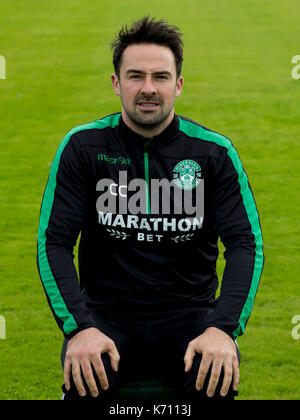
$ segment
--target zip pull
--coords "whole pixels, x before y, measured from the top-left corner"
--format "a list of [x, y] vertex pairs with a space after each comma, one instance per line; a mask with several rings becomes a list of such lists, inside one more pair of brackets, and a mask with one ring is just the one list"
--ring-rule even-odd
[[153, 137], [153, 136], [149, 138], [144, 145], [144, 149], [147, 150], [148, 150], [151, 140], [152, 142]]

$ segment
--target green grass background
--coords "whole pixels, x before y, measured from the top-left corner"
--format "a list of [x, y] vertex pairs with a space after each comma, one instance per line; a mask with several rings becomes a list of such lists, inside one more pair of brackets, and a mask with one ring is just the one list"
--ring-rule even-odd
[[[265, 266], [254, 308], [244, 336], [238, 340], [242, 355], [240, 391], [239, 399], [300, 399], [300, 341], [292, 338], [292, 317], [300, 312], [299, 259], [300, 254], [299, 189], [299, 162], [300, 80], [293, 80], [291, 58], [300, 53], [299, 37], [300, 3], [296, 0], [183, 0], [179, 2], [155, 0], [147, 3], [136, 0], [95, 0], [91, 2], [81, 0], [47, 1], [33, 0], [0, 0], [0, 54], [6, 57], [8, 77], [0, 82], [0, 313], [6, 320], [7, 338], [0, 341], [0, 399], [59, 399], [62, 374], [59, 361], [62, 338], [46, 302], [36, 267], [36, 241], [40, 205], [51, 162], [61, 140], [70, 128], [120, 110], [119, 98], [114, 95], [110, 81], [112, 67], [109, 43], [122, 25], [149, 13], [179, 26], [184, 34], [185, 43], [183, 73], [185, 80], [184, 92], [176, 104], [176, 113], [189, 117], [231, 138], [238, 151], [250, 180], [259, 211], [264, 238]], [[220, 276], [225, 264], [221, 257], [218, 268]]]

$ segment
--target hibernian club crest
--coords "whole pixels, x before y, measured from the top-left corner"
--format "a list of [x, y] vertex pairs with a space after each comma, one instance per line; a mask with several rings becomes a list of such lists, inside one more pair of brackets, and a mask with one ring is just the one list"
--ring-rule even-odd
[[176, 165], [173, 170], [173, 179], [176, 186], [185, 190], [190, 190], [198, 186], [201, 180], [201, 168], [199, 164], [192, 160], [183, 160]]

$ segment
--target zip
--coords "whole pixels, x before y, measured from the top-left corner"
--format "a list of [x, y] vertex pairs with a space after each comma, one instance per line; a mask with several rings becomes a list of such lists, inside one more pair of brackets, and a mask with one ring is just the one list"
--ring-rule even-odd
[[150, 137], [144, 145], [144, 161], [145, 181], [145, 198], [146, 208], [147, 214], [151, 214], [150, 194], [150, 190], [149, 173], [149, 145], [153, 137]]

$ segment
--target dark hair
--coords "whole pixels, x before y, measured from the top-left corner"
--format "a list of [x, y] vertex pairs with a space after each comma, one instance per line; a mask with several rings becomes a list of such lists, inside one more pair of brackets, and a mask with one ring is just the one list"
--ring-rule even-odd
[[177, 79], [180, 76], [182, 67], [183, 57], [183, 42], [181, 38], [182, 34], [178, 32], [179, 28], [169, 24], [163, 20], [155, 20], [155, 18], [150, 18], [150, 16], [145, 16], [145, 17], [133, 23], [131, 28], [123, 27], [111, 44], [111, 48], [113, 49], [113, 63], [115, 72], [119, 78], [120, 74], [120, 70], [122, 55], [124, 51], [129, 45], [146, 43], [149, 44], [156, 44], [169, 47], [173, 53], [175, 58], [176, 70]]

